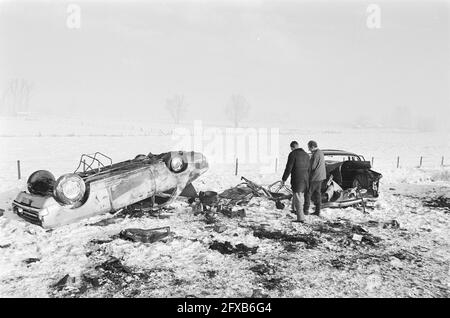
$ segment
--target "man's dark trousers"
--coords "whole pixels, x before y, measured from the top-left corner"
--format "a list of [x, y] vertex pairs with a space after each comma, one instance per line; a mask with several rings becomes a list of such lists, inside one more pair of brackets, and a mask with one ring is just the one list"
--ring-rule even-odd
[[318, 215], [320, 214], [321, 204], [321, 192], [322, 182], [324, 181], [310, 181], [309, 187], [308, 191], [305, 192], [304, 213], [305, 214], [309, 214], [309, 210], [311, 199], [312, 199], [315, 206], [315, 214]]

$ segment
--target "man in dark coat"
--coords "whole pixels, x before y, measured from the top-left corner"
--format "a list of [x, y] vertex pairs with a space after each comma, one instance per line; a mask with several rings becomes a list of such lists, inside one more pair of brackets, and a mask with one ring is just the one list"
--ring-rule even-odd
[[309, 177], [310, 161], [309, 156], [299, 145], [297, 141], [293, 141], [290, 145], [292, 151], [290, 152], [284, 173], [282, 177], [282, 184], [284, 184], [290, 174], [291, 176], [291, 186], [293, 194], [292, 203], [293, 210], [297, 216], [297, 222], [305, 222], [305, 217], [303, 213], [304, 194], [307, 190], [309, 185]]
[[311, 153], [312, 153], [310, 161], [310, 177], [309, 188], [306, 194], [305, 199], [304, 210], [304, 214], [308, 214], [311, 199], [313, 200], [315, 207], [315, 211], [312, 215], [319, 216], [321, 207], [321, 190], [323, 181], [326, 179], [326, 171], [324, 155], [322, 151], [318, 147], [317, 143], [314, 141], [308, 141], [308, 147]]

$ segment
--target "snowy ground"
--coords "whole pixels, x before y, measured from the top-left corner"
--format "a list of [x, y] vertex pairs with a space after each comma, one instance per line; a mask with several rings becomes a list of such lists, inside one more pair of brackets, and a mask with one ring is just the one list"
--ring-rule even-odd
[[[0, 296], [47, 297], [71, 296], [76, 297], [170, 297], [174, 296], [243, 297], [267, 295], [273, 297], [448, 297], [449, 286], [449, 209], [427, 207], [424, 200], [442, 195], [449, 197], [450, 184], [447, 180], [421, 184], [400, 183], [383, 185], [383, 192], [377, 204], [366, 214], [355, 208], [325, 210], [322, 218], [309, 217], [307, 225], [292, 223], [293, 218], [287, 210], [276, 210], [273, 203], [256, 197], [251, 201], [244, 219], [233, 219], [219, 215], [217, 223], [225, 226], [225, 232], [217, 233], [213, 224], [207, 224], [203, 215], [195, 216], [186, 202], [178, 201], [174, 210], [165, 213], [165, 218], [150, 217], [115, 219], [110, 215], [92, 218], [79, 223], [48, 231], [17, 219], [8, 210], [0, 221]], [[168, 241], [148, 244], [110, 238], [125, 228], [150, 228], [170, 225], [173, 235]], [[235, 254], [223, 254], [209, 247], [214, 241], [229, 242], [234, 246], [241, 243], [248, 247], [257, 247], [256, 253], [242, 256]], [[218, 176], [211, 172], [197, 183], [199, 188], [221, 190], [238, 183], [238, 179], [232, 176], [218, 182]], [[268, 239], [255, 236], [254, 229], [262, 226], [269, 232], [280, 231], [290, 235], [313, 239], [313, 245], [288, 239]], [[112, 258], [116, 258], [131, 270], [127, 273], [104, 271], [95, 267]], [[7, 210], [16, 190], [3, 193], [0, 203]], [[61, 290], [52, 286], [67, 274], [71, 277]], [[370, 240], [358, 242], [352, 239], [354, 229]], [[101, 226], [90, 225], [106, 218], [113, 218], [113, 223]], [[275, 176], [253, 177], [258, 182], [273, 180]], [[91, 283], [86, 277], [98, 277], [98, 283]], [[391, 220], [396, 220], [401, 227], [391, 226]], [[372, 235], [380, 239], [371, 246]], [[347, 233], [348, 225], [354, 227]]]
[[[413, 165], [396, 169], [391, 159], [381, 162], [383, 153], [395, 159], [396, 151], [437, 153], [436, 149], [448, 151], [443, 140], [427, 146], [426, 136], [411, 138], [403, 136], [405, 143], [394, 147], [394, 140], [403, 138], [395, 135], [384, 144], [372, 134], [373, 146], [354, 139], [357, 133], [350, 133], [353, 139], [341, 134], [314, 133], [314, 138], [328, 144], [339, 143], [336, 147], [363, 153], [378, 154], [379, 162], [374, 169], [384, 174], [379, 201], [365, 215], [358, 208], [324, 209], [323, 218], [309, 217], [306, 225], [295, 224], [287, 206], [284, 210], [277, 210], [272, 202], [254, 197], [246, 209], [247, 217], [235, 219], [219, 216], [214, 224], [208, 224], [203, 215], [195, 215], [185, 201], [179, 200], [161, 217], [119, 218], [109, 215], [96, 217], [50, 231], [24, 222], [11, 213], [11, 201], [24, 186], [24, 181], [16, 181], [14, 161], [20, 157], [25, 165], [24, 178], [35, 169], [47, 168], [58, 174], [73, 170], [79, 154], [100, 148], [119, 161], [140, 153], [164, 151], [164, 143], [152, 136], [130, 137], [0, 137], [2, 152], [0, 208], [6, 211], [0, 218], [0, 297], [176, 297], [194, 296], [199, 297], [345, 297], [449, 297], [450, 228], [449, 207], [436, 207], [436, 202], [448, 202], [450, 195], [450, 168], [437, 165], [419, 169]], [[151, 228], [169, 225], [173, 234], [167, 241], [150, 244], [136, 243], [113, 237], [124, 228]], [[212, 165], [210, 170], [196, 182], [197, 189], [221, 191], [240, 182], [233, 174], [233, 167]], [[277, 172], [262, 175], [255, 169], [243, 166], [240, 174], [266, 185], [280, 179], [282, 162]], [[233, 247], [248, 247], [250, 252], [225, 254], [211, 248], [213, 242], [230, 242]], [[126, 268], [98, 268], [113, 257], [117, 258]], [[54, 285], [67, 275], [67, 281], [59, 287]], [[224, 232], [217, 233], [218, 225], [223, 225]], [[352, 148], [362, 144], [362, 150]], [[105, 219], [112, 221], [95, 224]], [[257, 248], [254, 254], [250, 248]]]

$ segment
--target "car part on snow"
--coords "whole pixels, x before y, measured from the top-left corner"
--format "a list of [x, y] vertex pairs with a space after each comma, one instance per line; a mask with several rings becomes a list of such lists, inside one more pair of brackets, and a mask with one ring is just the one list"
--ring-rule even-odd
[[240, 205], [248, 203], [251, 199], [255, 195], [252, 189], [241, 183], [234, 187], [226, 190], [219, 194], [220, 201], [225, 205]]
[[218, 193], [213, 191], [204, 191], [206, 192], [200, 191], [199, 193], [199, 197], [200, 201], [203, 205], [212, 206], [217, 204], [218, 200]]
[[220, 224], [215, 224], [213, 228], [215, 232], [220, 233], [222, 233], [226, 231], [227, 229], [228, 228], [224, 225]]
[[38, 262], [41, 260], [38, 258], [28, 258], [23, 261], [25, 264], [31, 264], [37, 262]]
[[237, 244], [238, 245], [234, 246], [228, 241], [222, 242], [217, 241], [213, 241], [210, 245], [209, 249], [215, 250], [221, 253], [226, 255], [235, 254], [240, 258], [244, 256], [250, 256], [248, 255], [257, 253], [258, 247], [258, 246], [253, 247], [249, 247], [241, 243]]
[[69, 274], [67, 274], [57, 282], [56, 283], [51, 286], [60, 292], [65, 287], [67, 283], [69, 278], [70, 278]]
[[119, 259], [115, 257], [111, 257], [111, 258], [101, 264], [96, 266], [95, 269], [101, 269], [107, 272], [131, 274], [133, 273], [131, 269], [127, 266], [123, 265]]
[[219, 212], [230, 218], [235, 218], [237, 217], [242, 218], [246, 217], [246, 214], [245, 209], [220, 209]]
[[[13, 211], [27, 221], [49, 228], [67, 224], [92, 216], [120, 210], [137, 202], [150, 198], [152, 210], [158, 210], [172, 203], [184, 191], [190, 195], [197, 195], [191, 183], [208, 169], [208, 164], [202, 153], [177, 151], [164, 153], [158, 155], [150, 154], [146, 156], [138, 155], [134, 159], [112, 164], [109, 157], [98, 152], [91, 155], [82, 155], [75, 173], [63, 175], [52, 186], [52, 174], [47, 172], [41, 172], [33, 174], [28, 185], [29, 191], [19, 193], [13, 203]], [[105, 165], [104, 161], [109, 161], [109, 165]]]
[[254, 182], [242, 176], [240, 179], [244, 181], [232, 188], [226, 190], [219, 194], [219, 202], [224, 206], [233, 206], [246, 204], [255, 196], [260, 197], [264, 197], [275, 202], [278, 209], [283, 209], [284, 205], [280, 200], [290, 199], [292, 196], [292, 192], [287, 187], [283, 186], [280, 182], [276, 182], [272, 184], [267, 188], [257, 184]]
[[135, 242], [149, 243], [153, 243], [161, 240], [169, 236], [170, 232], [170, 227], [159, 227], [161, 228], [146, 229], [142, 229], [134, 228], [126, 229], [120, 232], [119, 237], [123, 239], [129, 240]]
[[392, 220], [389, 222], [385, 222], [382, 227], [384, 228], [382, 229], [386, 229], [389, 228], [396, 229], [400, 228], [400, 225], [398, 221], [396, 220]]
[[253, 227], [253, 235], [261, 239], [268, 239], [286, 242], [294, 243], [298, 242], [302, 242], [306, 244], [306, 248], [309, 249], [317, 247], [320, 243], [320, 239], [315, 236], [314, 233], [303, 234], [301, 233], [289, 234], [281, 231], [275, 230], [272, 231], [261, 226], [259, 227]]

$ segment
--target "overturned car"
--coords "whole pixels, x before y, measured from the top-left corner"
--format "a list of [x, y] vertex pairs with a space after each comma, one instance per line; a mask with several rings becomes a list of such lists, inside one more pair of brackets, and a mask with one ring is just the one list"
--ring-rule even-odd
[[159, 154], [138, 155], [134, 159], [112, 164], [112, 159], [100, 153], [82, 155], [78, 166], [74, 173], [65, 174], [57, 179], [49, 171], [39, 170], [30, 175], [27, 184], [27, 191], [20, 192], [12, 203], [14, 213], [28, 221], [46, 228], [52, 228], [78, 221], [85, 218], [104, 213], [117, 211], [130, 205], [150, 198], [155, 209], [170, 204], [175, 198], [184, 193], [195, 196], [195, 190], [191, 183], [208, 169], [208, 164], [205, 157], [201, 153], [193, 152], [176, 151]]

